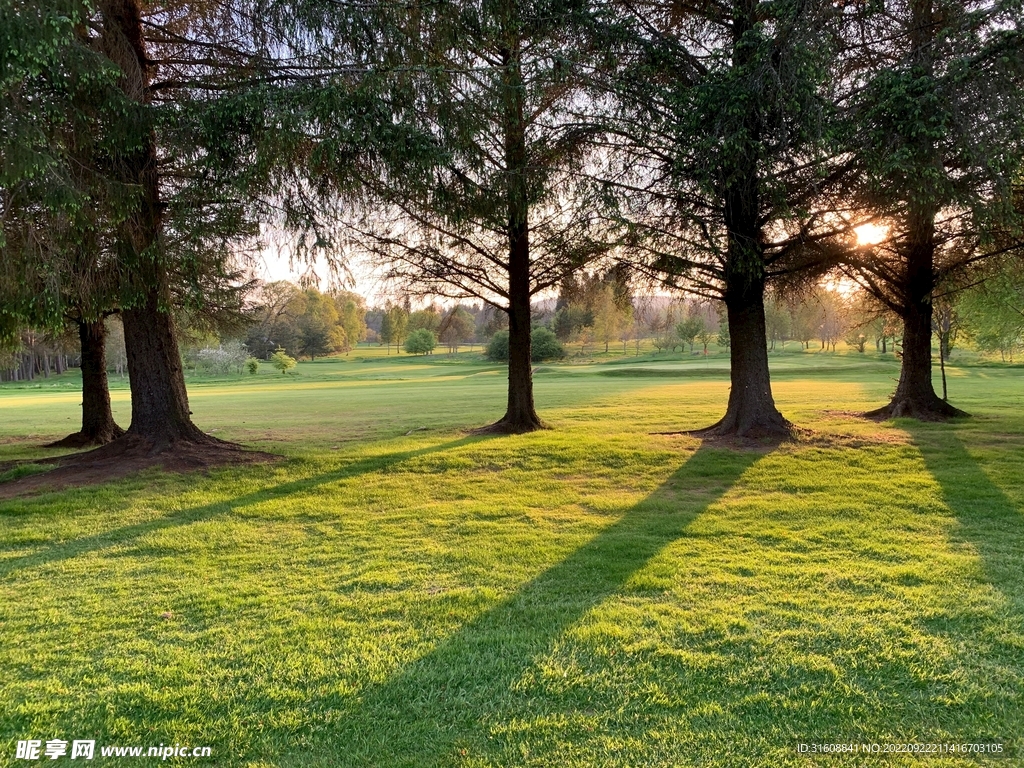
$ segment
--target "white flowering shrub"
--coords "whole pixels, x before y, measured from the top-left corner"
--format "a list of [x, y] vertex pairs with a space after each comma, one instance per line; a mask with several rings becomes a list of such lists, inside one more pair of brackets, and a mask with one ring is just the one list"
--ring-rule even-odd
[[216, 347], [207, 347], [199, 350], [196, 356], [196, 369], [214, 373], [242, 373], [243, 368], [250, 356], [248, 350], [244, 344], [237, 340], [231, 340]]

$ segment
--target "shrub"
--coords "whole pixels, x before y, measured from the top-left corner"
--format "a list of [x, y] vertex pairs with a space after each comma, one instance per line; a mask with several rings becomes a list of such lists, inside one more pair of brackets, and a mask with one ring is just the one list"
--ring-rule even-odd
[[[552, 359], [559, 359], [565, 356], [565, 349], [552, 331], [545, 327], [536, 327], [531, 334], [531, 358], [533, 362]], [[495, 333], [487, 347], [486, 355], [490, 359], [496, 361], [507, 361], [509, 357], [509, 332], [503, 330]]]
[[257, 358], [249, 357], [245, 362], [245, 367], [250, 375], [255, 375], [258, 373], [260, 362]]
[[248, 351], [242, 342], [235, 340], [231, 340], [216, 347], [208, 347], [198, 350], [195, 356], [195, 368], [216, 373], [228, 373], [233, 370], [241, 373], [242, 368], [248, 356]]
[[531, 335], [531, 357], [533, 361], [537, 361], [563, 358], [565, 354], [564, 348], [553, 331], [545, 327], [534, 328]]
[[427, 354], [432, 352], [437, 344], [437, 339], [433, 331], [426, 328], [420, 328], [410, 333], [404, 345], [405, 352], [412, 354]]
[[486, 355], [490, 360], [497, 361], [507, 361], [509, 358], [509, 332], [506, 330], [498, 330], [492, 337], [487, 346]]
[[298, 364], [295, 359], [287, 355], [283, 348], [278, 347], [270, 359], [271, 365], [279, 370], [284, 374], [289, 370]]

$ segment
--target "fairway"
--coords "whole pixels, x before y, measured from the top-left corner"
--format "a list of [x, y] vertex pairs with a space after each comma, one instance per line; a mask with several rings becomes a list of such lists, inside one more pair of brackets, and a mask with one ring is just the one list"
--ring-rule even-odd
[[[553, 429], [514, 437], [472, 436], [468, 430], [502, 416], [507, 372], [478, 355], [389, 356], [361, 347], [349, 356], [300, 363], [293, 376], [262, 368], [258, 375], [189, 380], [194, 422], [218, 437], [284, 456], [279, 463], [173, 476], [154, 470], [117, 482], [0, 502], [0, 765], [29, 765], [13, 757], [18, 739], [94, 739], [98, 745], [209, 745], [212, 758], [168, 760], [178, 765], [419, 767], [977, 765], [985, 759], [958, 755], [800, 756], [798, 742], [905, 744], [1003, 743], [1012, 756], [991, 764], [1024, 766], [1024, 368], [982, 364], [949, 369], [950, 400], [974, 417], [947, 424], [866, 421], [853, 414], [884, 404], [900, 371], [893, 356], [773, 352], [773, 389], [782, 414], [804, 429], [799, 442], [739, 450], [672, 433], [706, 426], [722, 416], [728, 395], [728, 358], [667, 354], [536, 366], [537, 411]], [[57, 455], [38, 446], [72, 431], [80, 414], [79, 379], [68, 376], [0, 388], [0, 462]], [[129, 417], [127, 381], [111, 379], [114, 415], [126, 427]], [[98, 757], [103, 765], [156, 764], [157, 759]]]

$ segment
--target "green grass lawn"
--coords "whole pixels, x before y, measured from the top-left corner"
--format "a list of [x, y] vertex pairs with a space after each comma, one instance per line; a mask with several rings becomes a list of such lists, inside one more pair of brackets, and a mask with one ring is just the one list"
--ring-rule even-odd
[[[467, 437], [466, 428], [494, 420], [503, 412], [505, 372], [474, 353], [418, 358], [361, 350], [346, 358], [301, 363], [295, 374], [192, 379], [189, 392], [197, 424], [221, 437], [285, 455], [282, 463], [175, 476], [152, 471], [117, 483], [0, 503], [0, 765], [29, 765], [14, 758], [17, 739], [96, 739], [99, 745], [210, 745], [214, 757], [176, 763], [239, 766], [704, 766], [921, 765], [922, 758], [799, 757], [796, 742], [1005, 742], [1016, 756], [993, 765], [1024, 765], [1024, 370], [1005, 366], [956, 367], [949, 372], [952, 401], [976, 417], [954, 425], [867, 422], [849, 414], [882, 404], [899, 370], [891, 357], [784, 352], [771, 356], [776, 397], [784, 414], [814, 435], [774, 450], [738, 451], [704, 445], [692, 437], [656, 434], [705, 426], [722, 415], [728, 391], [727, 359], [662, 354], [537, 367], [537, 406], [554, 430], [518, 437]], [[0, 461], [53, 455], [37, 445], [77, 428], [77, 381], [72, 376], [0, 388]], [[128, 424], [127, 388], [114, 379], [114, 407], [121, 424]], [[974, 758], [927, 757], [928, 766], [976, 765]], [[157, 760], [98, 758], [105, 765], [153, 764]]]

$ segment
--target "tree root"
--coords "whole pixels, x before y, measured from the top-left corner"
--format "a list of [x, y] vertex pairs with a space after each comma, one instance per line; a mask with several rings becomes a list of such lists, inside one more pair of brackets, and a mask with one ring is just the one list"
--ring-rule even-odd
[[103, 446], [125, 435], [125, 430], [114, 424], [111, 430], [98, 434], [88, 434], [82, 431], [71, 434], [59, 440], [43, 445], [48, 448], [82, 448]]
[[469, 435], [502, 435], [525, 434], [551, 428], [537, 417], [526, 420], [510, 420], [507, 416], [492, 424], [470, 430]]
[[794, 425], [776, 412], [775, 413], [751, 418], [742, 418], [735, 414], [728, 413], [719, 421], [707, 427], [689, 432], [692, 436], [704, 439], [715, 438], [738, 439], [763, 442], [781, 442], [792, 439], [796, 433]]
[[969, 417], [969, 414], [936, 397], [917, 398], [908, 396], [897, 396], [887, 405], [863, 414], [865, 418], [881, 421], [897, 418], [912, 418], [920, 421], [931, 422], [943, 422], [951, 419]]

